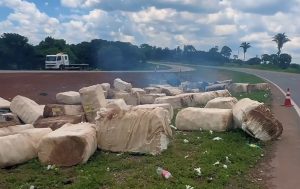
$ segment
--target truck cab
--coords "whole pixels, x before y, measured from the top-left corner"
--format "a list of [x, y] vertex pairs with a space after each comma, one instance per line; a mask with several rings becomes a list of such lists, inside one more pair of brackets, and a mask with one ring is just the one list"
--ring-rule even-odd
[[46, 55], [45, 68], [46, 69], [63, 69], [68, 66], [69, 66], [69, 58], [67, 54], [59, 53], [55, 55]]

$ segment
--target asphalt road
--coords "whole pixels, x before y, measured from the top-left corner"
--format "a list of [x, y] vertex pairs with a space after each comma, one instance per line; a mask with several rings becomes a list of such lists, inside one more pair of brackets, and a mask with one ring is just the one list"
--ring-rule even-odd
[[[300, 108], [299, 110], [300, 104], [300, 74], [289, 73], [270, 71], [253, 69], [243, 68], [232, 68], [216, 67], [219, 69], [224, 69], [243, 72], [251, 74], [256, 75], [278, 86], [283, 93], [285, 93], [288, 87], [290, 90], [292, 99], [295, 106], [294, 108], [295, 108], [299, 115], [300, 117]], [[209, 68], [213, 68], [215, 67], [211, 67]]]

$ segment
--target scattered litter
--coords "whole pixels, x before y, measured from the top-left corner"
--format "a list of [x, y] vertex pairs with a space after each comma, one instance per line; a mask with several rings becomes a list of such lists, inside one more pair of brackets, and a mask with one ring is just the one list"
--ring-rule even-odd
[[215, 165], [219, 165], [221, 163], [218, 161], [213, 164], [215, 167]]
[[189, 155], [187, 155], [184, 157], [185, 159], [189, 157]]
[[188, 134], [184, 133], [182, 134], [185, 136]]
[[203, 129], [201, 128], [198, 129], [201, 131], [203, 131]]
[[35, 186], [32, 185], [28, 188], [31, 189], [35, 189]]
[[200, 167], [198, 168], [193, 169], [195, 170], [198, 176], [201, 176], [202, 172], [201, 174], [201, 168]]
[[203, 154], [207, 154], [208, 152], [206, 149], [203, 153]]
[[160, 174], [163, 178], [168, 179], [172, 177], [171, 173], [169, 171], [162, 169], [164, 168], [158, 167], [156, 171], [159, 176]]
[[226, 163], [230, 163], [229, 164], [232, 162], [230, 161], [228, 156], [226, 156]]
[[256, 179], [259, 181], [262, 181], [262, 179], [260, 178]]
[[223, 140], [221, 137], [214, 137], [213, 140], [216, 141]]
[[190, 142], [186, 139], [184, 139], [183, 141], [184, 143], [188, 143]]
[[177, 127], [173, 126], [175, 125], [170, 125], [170, 127], [176, 130], [177, 130]]
[[254, 144], [248, 144], [250, 147], [255, 148], [260, 148], [258, 145]]
[[264, 157], [264, 154], [259, 155], [262, 157]]
[[108, 166], [106, 170], [107, 170], [108, 173], [110, 170], [110, 168]]
[[55, 165], [48, 165], [46, 169], [49, 170], [55, 169], [56, 168]]
[[228, 167], [225, 163], [223, 166], [224, 169], [227, 169]]
[[213, 131], [212, 130], [209, 131], [211, 135], [212, 133], [213, 135]]
[[208, 177], [207, 181], [210, 182], [214, 179], [212, 177]]
[[125, 153], [118, 153], [117, 156], [120, 156], [124, 154]]
[[186, 189], [193, 189], [195, 188], [189, 185], [186, 185]]
[[197, 139], [200, 139], [200, 137], [197, 137]]

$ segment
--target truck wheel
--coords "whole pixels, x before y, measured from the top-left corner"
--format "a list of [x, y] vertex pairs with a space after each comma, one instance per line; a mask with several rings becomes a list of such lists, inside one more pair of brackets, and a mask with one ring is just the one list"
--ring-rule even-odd
[[64, 70], [64, 65], [60, 65], [59, 68], [60, 70]]

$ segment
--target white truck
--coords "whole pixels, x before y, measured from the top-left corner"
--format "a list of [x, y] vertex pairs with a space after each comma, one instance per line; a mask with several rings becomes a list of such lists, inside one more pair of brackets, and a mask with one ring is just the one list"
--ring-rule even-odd
[[46, 55], [45, 68], [46, 69], [58, 69], [62, 70], [67, 69], [87, 69], [89, 65], [87, 64], [70, 64], [68, 55], [63, 53], [59, 53], [55, 55]]

